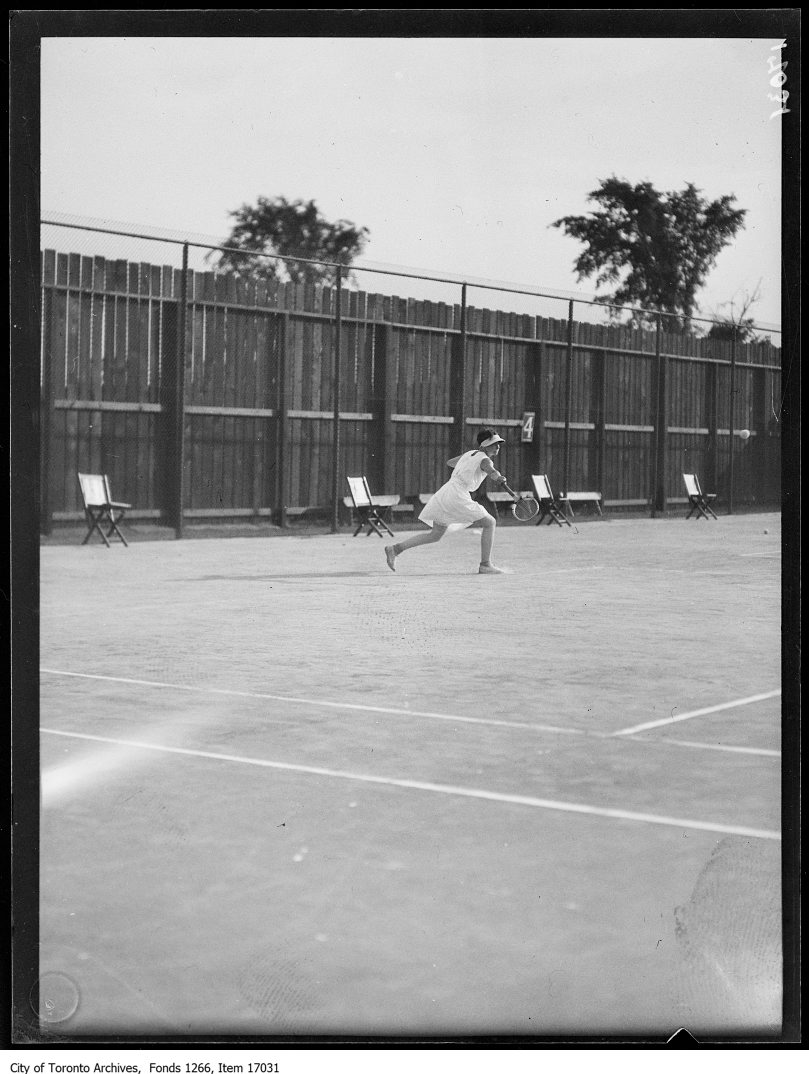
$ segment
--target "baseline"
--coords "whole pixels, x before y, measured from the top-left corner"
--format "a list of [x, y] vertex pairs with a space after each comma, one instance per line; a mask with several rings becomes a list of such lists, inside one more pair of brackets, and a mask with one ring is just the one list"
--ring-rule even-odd
[[704, 821], [691, 820], [533, 797], [427, 782], [379, 776], [214, 752], [177, 747], [43, 728], [41, 733], [126, 747], [203, 759], [222, 761], [297, 773], [394, 787], [541, 809], [703, 831], [780, 841], [782, 835], [777, 831]]

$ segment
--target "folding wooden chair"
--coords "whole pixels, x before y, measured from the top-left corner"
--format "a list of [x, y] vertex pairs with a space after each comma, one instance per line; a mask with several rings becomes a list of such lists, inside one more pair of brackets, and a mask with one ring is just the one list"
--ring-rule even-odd
[[[108, 475], [79, 473], [78, 477], [84, 503], [85, 516], [88, 526], [88, 532], [82, 544], [86, 544], [94, 532], [98, 532], [107, 547], [111, 547], [108, 538], [115, 534], [127, 548], [127, 543], [117, 524], [123, 517], [126, 511], [131, 508], [131, 504], [113, 501], [111, 497]], [[101, 527], [102, 523], [108, 524], [106, 536]]]
[[[372, 532], [376, 532], [380, 537], [384, 537], [383, 530], [391, 536], [395, 536], [379, 513], [383, 506], [373, 500], [366, 477], [347, 477], [352, 502], [359, 519], [359, 523], [353, 535], [355, 537], [367, 526], [367, 537]], [[400, 497], [395, 497], [397, 502]], [[390, 496], [385, 498], [391, 500]]]
[[689, 504], [691, 508], [686, 518], [687, 519], [696, 513], [696, 520], [703, 516], [707, 520], [709, 516], [718, 519], [710, 504], [716, 497], [716, 493], [704, 494], [701, 489], [697, 475], [683, 473], [683, 478], [685, 485]]
[[539, 504], [540, 510], [536, 524], [540, 525], [547, 517], [548, 526], [553, 522], [560, 526], [565, 525], [570, 526], [572, 525], [564, 509], [564, 499], [556, 497], [552, 492], [547, 475], [532, 475], [531, 479], [534, 487], [534, 493]]

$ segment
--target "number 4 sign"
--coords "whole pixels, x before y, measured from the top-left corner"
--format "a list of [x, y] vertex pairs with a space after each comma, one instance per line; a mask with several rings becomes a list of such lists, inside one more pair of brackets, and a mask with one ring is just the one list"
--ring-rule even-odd
[[532, 442], [534, 437], [534, 432], [535, 412], [524, 412], [522, 419], [521, 442], [526, 443]]

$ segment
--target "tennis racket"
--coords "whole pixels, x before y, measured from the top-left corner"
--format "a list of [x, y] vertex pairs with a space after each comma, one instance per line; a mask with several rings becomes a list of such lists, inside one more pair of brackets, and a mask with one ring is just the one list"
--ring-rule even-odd
[[539, 512], [539, 503], [531, 496], [518, 498], [511, 508], [514, 518], [522, 522], [528, 521], [536, 517]]
[[519, 521], [528, 521], [536, 517], [539, 512], [539, 502], [532, 496], [524, 496], [514, 492], [504, 481], [503, 486], [504, 490], [514, 497], [515, 502], [512, 505], [511, 509], [513, 517]]

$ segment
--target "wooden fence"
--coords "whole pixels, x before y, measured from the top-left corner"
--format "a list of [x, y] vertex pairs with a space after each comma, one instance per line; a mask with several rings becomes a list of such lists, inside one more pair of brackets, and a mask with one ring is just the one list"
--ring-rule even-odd
[[[499, 463], [513, 486], [528, 487], [530, 473], [547, 473], [555, 490], [599, 489], [607, 507], [665, 509], [683, 500], [682, 471], [693, 471], [726, 502], [779, 502], [778, 410], [781, 350], [768, 343], [746, 345], [482, 309], [455, 305], [310, 285], [282, 284], [50, 251], [42, 253], [41, 444], [41, 528], [82, 517], [77, 471], [109, 473], [114, 496], [136, 505], [130, 516], [154, 519], [179, 528], [190, 518], [272, 518], [285, 524], [288, 509], [334, 506], [334, 489], [345, 495], [347, 474], [367, 474], [373, 491], [414, 498], [446, 480], [446, 458], [472, 445], [478, 428], [491, 424], [507, 439]], [[339, 322], [339, 435], [334, 436], [337, 294], [342, 295]], [[524, 417], [534, 413], [533, 439], [522, 441]], [[745, 442], [730, 433], [744, 427], [754, 434]]]

